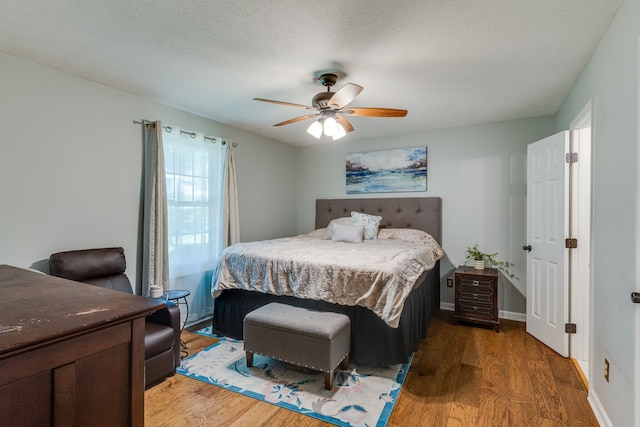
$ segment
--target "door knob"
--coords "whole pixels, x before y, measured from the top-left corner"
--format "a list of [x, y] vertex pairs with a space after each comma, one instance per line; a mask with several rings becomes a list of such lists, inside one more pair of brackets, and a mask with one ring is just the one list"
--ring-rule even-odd
[[530, 252], [532, 249], [531, 245], [524, 245], [523, 248], [523, 250]]
[[631, 299], [633, 303], [640, 303], [640, 292], [632, 292], [631, 295]]

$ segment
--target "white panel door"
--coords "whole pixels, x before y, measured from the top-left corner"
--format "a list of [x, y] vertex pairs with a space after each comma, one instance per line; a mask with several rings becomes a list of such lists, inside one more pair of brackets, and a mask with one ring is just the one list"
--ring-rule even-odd
[[568, 251], [565, 247], [565, 239], [568, 231], [569, 195], [569, 168], [564, 156], [569, 152], [570, 135], [567, 130], [529, 145], [527, 151], [527, 243], [530, 247], [527, 257], [527, 296], [526, 331], [563, 356], [568, 357], [568, 336], [564, 329], [568, 319]]

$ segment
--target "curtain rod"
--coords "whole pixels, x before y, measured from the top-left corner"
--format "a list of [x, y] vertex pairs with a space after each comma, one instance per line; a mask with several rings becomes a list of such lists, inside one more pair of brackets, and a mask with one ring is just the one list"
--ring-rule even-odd
[[[149, 124], [154, 124], [155, 122], [144, 119], [140, 121], [133, 120], [133, 123], [136, 124], [144, 125]], [[187, 131], [182, 129], [180, 130], [181, 134], [187, 134], [191, 136], [193, 138], [195, 138], [196, 134], [196, 132]], [[219, 138], [204, 136], [203, 136], [203, 138], [214, 142]], [[162, 126], [163, 128], [169, 132], [171, 132], [173, 127], [169, 126]], [[238, 146], [237, 143], [233, 142], [232, 145], [235, 149]], [[226, 144], [226, 140], [222, 140], [222, 145]]]

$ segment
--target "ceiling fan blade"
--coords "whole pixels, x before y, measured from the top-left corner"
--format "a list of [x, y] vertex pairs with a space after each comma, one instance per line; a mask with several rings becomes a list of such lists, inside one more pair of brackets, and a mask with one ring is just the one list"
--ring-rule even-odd
[[345, 118], [341, 116], [337, 115], [336, 114], [336, 119], [338, 123], [342, 126], [346, 133], [354, 132], [354, 128], [350, 122]]
[[253, 100], [270, 103], [287, 106], [297, 107], [299, 108], [310, 109], [314, 110], [315, 108], [311, 106], [307, 106], [305, 105], [286, 102], [280, 101], [272, 100], [261, 98], [253, 98]]
[[407, 114], [407, 110], [398, 109], [378, 108], [348, 108], [340, 111], [340, 113], [352, 116], [375, 117], [405, 117]]
[[363, 87], [352, 83], [348, 83], [340, 89], [329, 99], [328, 104], [330, 106], [334, 106], [338, 109], [342, 108], [354, 100], [357, 95], [363, 90]]
[[318, 114], [314, 114], [312, 115], [308, 115], [302, 116], [295, 118], [282, 122], [272, 125], [274, 126], [281, 126], [290, 124], [305, 120], [311, 118], [318, 116], [316, 115]]

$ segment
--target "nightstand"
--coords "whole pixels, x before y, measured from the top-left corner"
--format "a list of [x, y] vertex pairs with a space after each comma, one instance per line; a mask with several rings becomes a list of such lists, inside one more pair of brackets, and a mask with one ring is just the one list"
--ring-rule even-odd
[[454, 273], [455, 289], [455, 310], [454, 319], [486, 325], [493, 326], [496, 332], [499, 332], [498, 287], [498, 270], [494, 268], [487, 268], [483, 270], [479, 270], [466, 266], [459, 266]]

